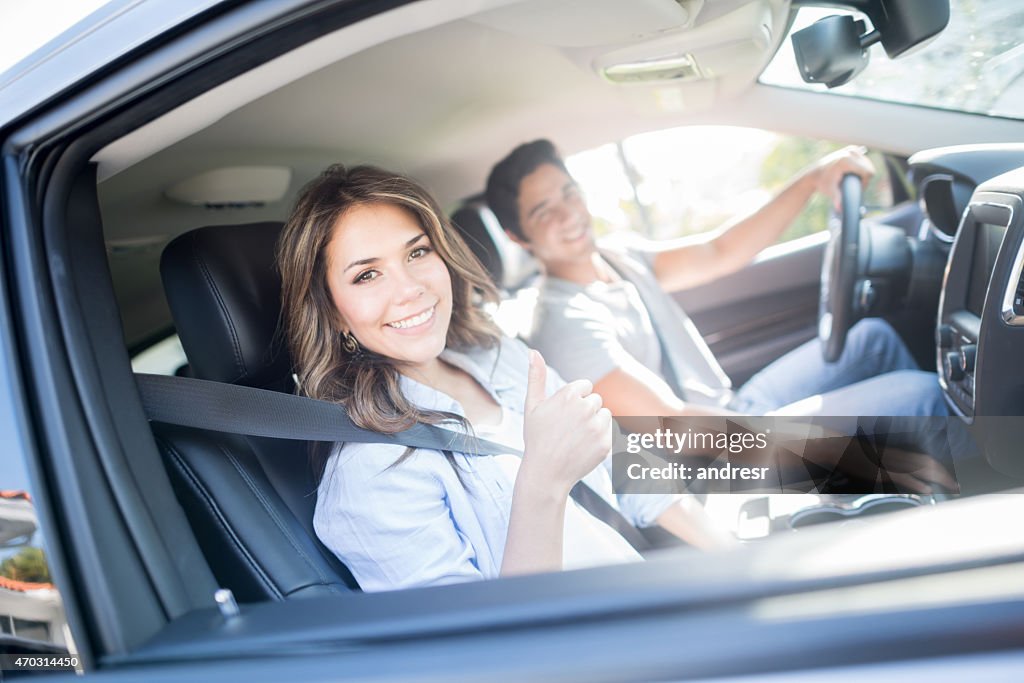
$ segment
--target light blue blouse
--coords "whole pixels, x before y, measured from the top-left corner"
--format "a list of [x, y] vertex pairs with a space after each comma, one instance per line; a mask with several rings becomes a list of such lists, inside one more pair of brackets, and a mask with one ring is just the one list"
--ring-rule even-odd
[[[392, 466], [406, 448], [396, 445], [351, 443], [336, 447], [328, 463], [319, 490], [313, 526], [322, 542], [347, 565], [364, 591], [374, 591], [498, 577], [509, 521], [514, 480], [497, 456], [454, 455], [463, 482], [440, 451], [419, 449], [399, 465]], [[522, 421], [529, 351], [520, 341], [504, 338], [498, 347], [462, 353], [446, 349], [440, 358], [473, 376], [503, 408]], [[610, 483], [611, 458], [583, 479], [637, 526], [649, 526], [678, 497], [653, 494], [614, 495]], [[401, 387], [407, 398], [418, 407], [464, 414], [461, 405], [448, 395], [402, 376]], [[550, 367], [547, 374], [548, 396], [565, 383]]]

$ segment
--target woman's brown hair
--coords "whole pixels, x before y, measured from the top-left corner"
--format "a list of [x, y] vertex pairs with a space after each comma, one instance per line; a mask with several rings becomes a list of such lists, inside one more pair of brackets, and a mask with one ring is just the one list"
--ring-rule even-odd
[[[355, 205], [386, 204], [408, 210], [424, 230], [430, 242], [447, 267], [452, 283], [453, 305], [445, 346], [456, 349], [495, 346], [500, 333], [482, 305], [498, 301], [497, 291], [480, 264], [428, 192], [413, 180], [375, 167], [333, 165], [304, 187], [277, 244], [277, 262], [282, 278], [282, 324], [298, 381], [298, 393], [314, 398], [343, 404], [356, 425], [379, 433], [395, 433], [418, 422], [434, 424], [449, 420], [466, 421], [450, 413], [421, 410], [409, 402], [400, 390], [399, 373], [392, 360], [362, 348], [353, 354], [345, 351], [338, 315], [328, 287], [326, 250], [340, 217]], [[325, 466], [330, 445], [320, 444], [312, 450], [312, 466], [319, 482]]]

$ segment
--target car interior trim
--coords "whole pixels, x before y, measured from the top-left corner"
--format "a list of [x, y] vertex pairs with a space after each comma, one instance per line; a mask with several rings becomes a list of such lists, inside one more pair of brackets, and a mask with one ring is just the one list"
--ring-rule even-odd
[[[1024, 326], [1024, 315], [1015, 312], [1014, 299], [1020, 287], [1021, 278], [1024, 273], [1024, 241], [1018, 248], [1010, 269], [1008, 278], [1004, 284], [1000, 313], [1004, 322], [1012, 326]], [[1014, 207], [1009, 205], [1001, 205], [1010, 212], [1009, 224], [1012, 225], [1014, 221]]]
[[[470, 12], [460, 0], [430, 0], [409, 3], [352, 25], [348, 25], [301, 45], [254, 68], [243, 72], [164, 113], [157, 118], [108, 144], [93, 157], [100, 164], [99, 178], [101, 182], [123, 171], [167, 146], [205, 128], [249, 102], [365, 48], [392, 39], [460, 18]], [[509, 4], [511, 0], [482, 0], [473, 6], [473, 12], [489, 7], [496, 8]]]

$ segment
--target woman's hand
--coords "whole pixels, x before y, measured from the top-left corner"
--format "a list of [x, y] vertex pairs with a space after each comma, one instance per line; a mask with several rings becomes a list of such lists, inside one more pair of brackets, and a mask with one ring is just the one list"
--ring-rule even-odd
[[566, 385], [546, 398], [546, 367], [539, 353], [531, 351], [524, 411], [524, 455], [515, 484], [501, 571], [502, 576], [562, 569], [564, 521], [569, 492], [573, 485], [603, 461], [611, 447], [611, 413], [601, 405], [601, 398], [593, 392], [590, 381], [577, 381]]
[[549, 397], [545, 397], [546, 365], [538, 352], [531, 350], [524, 413], [524, 456], [519, 476], [529, 482], [531, 487], [543, 487], [552, 494], [565, 499], [573, 485], [601, 463], [610, 451], [612, 417], [610, 411], [602, 406], [601, 396], [592, 392], [592, 383], [585, 380], [574, 381], [564, 386]]

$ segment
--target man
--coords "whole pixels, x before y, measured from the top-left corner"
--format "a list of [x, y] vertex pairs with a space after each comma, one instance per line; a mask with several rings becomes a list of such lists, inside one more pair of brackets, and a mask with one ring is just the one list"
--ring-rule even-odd
[[667, 293], [701, 284], [744, 267], [762, 249], [773, 244], [816, 192], [835, 197], [843, 174], [855, 173], [867, 181], [874, 169], [862, 150], [850, 147], [830, 155], [796, 176], [762, 208], [710, 235], [662, 243], [630, 246], [597, 245], [585, 200], [550, 140], [539, 140], [521, 145], [493, 168], [487, 182], [486, 199], [509, 236], [536, 257], [544, 270], [531, 342], [567, 380], [587, 378], [615, 416], [723, 415], [730, 412], [841, 415], [945, 415], [946, 409], [935, 375], [920, 371], [897, 333], [880, 319], [863, 320], [850, 330], [843, 355], [835, 364], [825, 364], [816, 339], [780, 358], [735, 391], [691, 321]]

